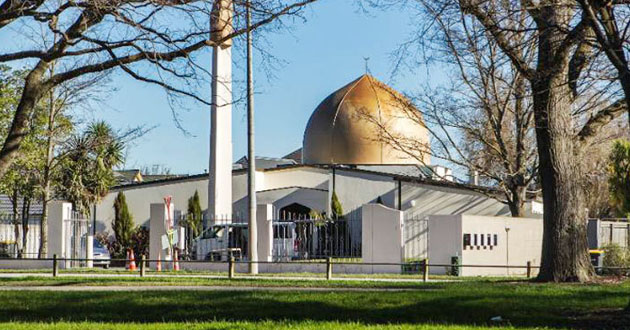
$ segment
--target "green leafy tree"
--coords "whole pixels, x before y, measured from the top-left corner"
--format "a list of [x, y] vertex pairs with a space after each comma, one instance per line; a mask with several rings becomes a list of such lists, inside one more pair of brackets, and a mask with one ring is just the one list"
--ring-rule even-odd
[[331, 211], [332, 219], [336, 220], [338, 219], [342, 219], [343, 217], [343, 209], [341, 204], [335, 191], [333, 191], [331, 199]]
[[133, 237], [135, 230], [135, 226], [133, 220], [133, 218], [128, 209], [126, 198], [123, 192], [119, 192], [116, 197], [114, 204], [115, 216], [112, 225], [116, 241], [121, 250], [115, 252], [122, 253], [128, 249], [133, 248]]
[[114, 168], [122, 163], [124, 146], [122, 138], [118, 136], [108, 124], [102, 121], [93, 123], [83, 133], [73, 135], [66, 143], [62, 151], [64, 155], [61, 162], [59, 195], [72, 202], [76, 210], [86, 215], [90, 214], [89, 207], [102, 199], [116, 182], [114, 175]]
[[[31, 130], [24, 138], [20, 151], [7, 171], [0, 179], [0, 192], [8, 196], [12, 205], [12, 219], [16, 240], [19, 247], [18, 252], [18, 257], [24, 257], [29, 228], [28, 220], [32, 201], [40, 196], [41, 192], [39, 181], [42, 164], [43, 148], [41, 143], [44, 126], [41, 115], [41, 107], [37, 107], [34, 117], [30, 120]], [[9, 119], [14, 112], [19, 100], [18, 96], [22, 88], [25, 72], [18, 70], [13, 70], [6, 66], [0, 66], [0, 140], [6, 139], [10, 123]], [[18, 208], [21, 201], [22, 209]]]
[[610, 157], [609, 174], [609, 186], [611, 201], [611, 203], [617, 215], [621, 217], [630, 217], [630, 141], [624, 140], [616, 140], [613, 145]]

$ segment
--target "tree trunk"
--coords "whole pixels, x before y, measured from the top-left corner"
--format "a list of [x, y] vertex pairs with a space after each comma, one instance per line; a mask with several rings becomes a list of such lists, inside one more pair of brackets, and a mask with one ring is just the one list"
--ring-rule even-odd
[[45, 189], [42, 204], [42, 212], [40, 224], [40, 243], [38, 255], [38, 258], [47, 258], [47, 234], [48, 202], [48, 198], [49, 192]]
[[42, 212], [40, 228], [40, 238], [39, 258], [45, 258], [47, 255], [47, 232], [48, 210], [48, 204], [50, 197], [50, 192], [51, 170], [53, 165], [54, 151], [54, 142], [53, 138], [54, 134], [54, 128], [56, 113], [53, 91], [52, 89], [49, 93], [49, 107], [47, 135], [46, 163], [44, 167], [43, 175]]
[[17, 252], [17, 257], [21, 259], [21, 256], [20, 249], [17, 249], [18, 246], [18, 242], [20, 238], [20, 226], [18, 208], [18, 192], [16, 188], [14, 188], [13, 191], [12, 195], [10, 196], [12, 207], [12, 213], [13, 211], [12, 219], [14, 227], [15, 244]]
[[21, 253], [24, 258], [26, 253], [27, 240], [27, 236], [29, 229], [29, 218], [31, 199], [28, 197], [23, 197], [22, 212], [22, 240]]
[[30, 127], [30, 120], [33, 114], [35, 108], [41, 97], [45, 92], [45, 86], [41, 83], [43, 75], [48, 65], [45, 61], [40, 61], [36, 67], [27, 75], [25, 85], [9, 131], [0, 152], [0, 177], [4, 175], [13, 161], [25, 136], [29, 133]]
[[525, 197], [526, 187], [522, 186], [518, 186], [510, 189], [510, 198], [508, 204], [512, 217], [521, 217], [525, 216]]
[[563, 73], [536, 80], [533, 85], [534, 99], [534, 112], [536, 123], [536, 133], [540, 166], [539, 170], [542, 186], [544, 209], [544, 225], [542, 259], [538, 280], [555, 282], [584, 281], [588, 280], [592, 274], [592, 268], [589, 258], [586, 231], [586, 221], [587, 217], [581, 184], [582, 170], [576, 158], [580, 156], [574, 138], [570, 108], [570, 92]]
[[567, 25], [571, 16], [571, 6], [550, 5], [541, 7], [538, 28], [538, 40], [537, 67], [535, 75], [530, 81], [532, 86], [535, 127], [539, 160], [539, 173], [542, 187], [544, 215], [543, 240], [541, 264], [538, 280], [558, 282], [579, 282], [588, 280], [594, 272], [589, 258], [586, 232], [587, 218], [583, 189], [580, 185], [584, 175], [580, 163], [580, 147], [576, 141], [571, 112], [572, 94], [568, 81], [569, 66], [571, 55], [569, 48], [563, 47], [567, 37], [566, 31], [558, 27]]

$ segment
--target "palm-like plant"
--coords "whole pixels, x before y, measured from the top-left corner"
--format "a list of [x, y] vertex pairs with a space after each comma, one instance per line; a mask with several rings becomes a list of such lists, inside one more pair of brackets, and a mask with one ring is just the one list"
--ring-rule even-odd
[[123, 156], [124, 144], [113, 129], [106, 122], [100, 121], [91, 124], [83, 133], [72, 136], [66, 143], [63, 149], [62, 166], [60, 173], [60, 195], [74, 204], [76, 210], [85, 215], [89, 215], [89, 206], [101, 200], [115, 183], [114, 168], [122, 162]]

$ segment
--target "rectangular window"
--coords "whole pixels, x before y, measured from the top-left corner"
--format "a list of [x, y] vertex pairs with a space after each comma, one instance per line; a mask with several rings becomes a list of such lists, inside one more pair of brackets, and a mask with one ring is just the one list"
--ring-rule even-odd
[[491, 234], [487, 234], [487, 245], [489, 246], [493, 246], [492, 241], [492, 236]]
[[493, 241], [494, 245], [493, 243], [494, 246], [498, 246], [498, 235], [496, 234], [494, 234], [494, 243]]
[[480, 234], [480, 244], [481, 246], [485, 246], [485, 236], [484, 234]]
[[474, 241], [473, 246], [478, 246], [478, 234], [474, 234]]
[[471, 244], [471, 234], [464, 234], [463, 237], [463, 246], [466, 247], [470, 246]]

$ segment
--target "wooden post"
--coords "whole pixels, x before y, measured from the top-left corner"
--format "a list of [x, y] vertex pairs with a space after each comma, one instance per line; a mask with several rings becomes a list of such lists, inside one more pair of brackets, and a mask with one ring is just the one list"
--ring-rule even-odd
[[426, 282], [428, 281], [429, 275], [429, 262], [428, 258], [424, 258], [426, 259], [423, 259], [423, 265], [422, 263], [423, 269], [423, 281]]
[[53, 256], [53, 277], [57, 277], [58, 275], [58, 261], [57, 256], [55, 253]]
[[228, 277], [229, 279], [233, 279], [234, 278], [235, 270], [235, 261], [233, 256], [232, 255], [229, 259], [228, 266]]
[[144, 277], [146, 273], [146, 266], [145, 255], [143, 254], [141, 255], [140, 266], [140, 277]]
[[527, 278], [531, 278], [531, 272], [532, 270], [531, 265], [531, 261], [527, 261]]
[[332, 274], [333, 270], [332, 269], [332, 259], [331, 257], [327, 257], [326, 262], [327, 270], [327, 274], [326, 276], [327, 280], [331, 280], [332, 278]]

